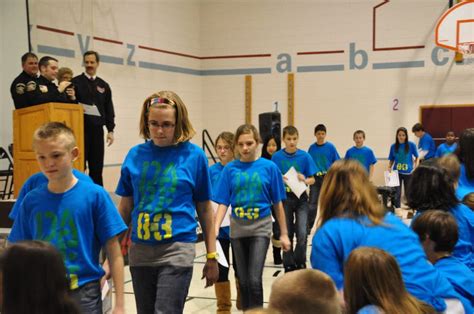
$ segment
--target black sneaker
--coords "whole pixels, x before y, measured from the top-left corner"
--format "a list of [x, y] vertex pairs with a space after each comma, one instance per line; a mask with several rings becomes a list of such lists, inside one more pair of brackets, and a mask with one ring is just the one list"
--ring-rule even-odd
[[290, 265], [288, 266], [284, 266], [284, 272], [286, 273], [297, 270], [297, 266], [295, 265]]

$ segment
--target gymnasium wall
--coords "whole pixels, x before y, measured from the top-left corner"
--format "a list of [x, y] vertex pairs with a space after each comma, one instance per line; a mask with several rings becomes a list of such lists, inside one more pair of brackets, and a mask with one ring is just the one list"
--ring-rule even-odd
[[194, 141], [199, 145], [202, 128], [208, 129], [214, 138], [222, 130], [233, 130], [244, 121], [244, 75], [252, 75], [252, 122], [257, 123], [259, 113], [273, 110], [273, 103], [278, 102], [284, 127], [287, 123], [287, 74], [295, 73], [295, 124], [300, 130], [300, 146], [305, 149], [314, 141], [313, 127], [322, 122], [328, 127], [328, 139], [335, 143], [341, 156], [352, 144], [352, 132], [363, 128], [367, 134], [367, 144], [373, 148], [378, 158], [387, 158], [389, 147], [399, 126], [410, 128], [418, 119], [419, 105], [474, 103], [473, 59], [466, 59], [463, 64], [454, 64], [454, 54], [434, 46], [434, 29], [438, 18], [447, 9], [448, 1], [430, 0], [394, 0], [390, 1], [352, 0], [301, 0], [295, 1], [273, 0], [202, 0], [136, 1], [86, 0], [78, 1], [30, 0], [33, 49], [41, 56], [48, 54], [59, 57], [61, 66], [70, 66], [76, 74], [81, 73], [81, 54], [88, 49], [98, 50], [103, 56], [98, 74], [111, 84], [116, 112], [116, 143], [106, 150], [106, 165], [120, 164], [129, 148], [140, 141], [137, 128], [141, 102], [153, 91], [167, 89], [176, 90], [188, 106], [193, 123], [198, 132]]

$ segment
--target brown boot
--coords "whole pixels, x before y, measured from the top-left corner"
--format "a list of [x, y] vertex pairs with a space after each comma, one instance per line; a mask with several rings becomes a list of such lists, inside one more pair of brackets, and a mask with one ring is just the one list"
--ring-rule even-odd
[[217, 282], [214, 284], [215, 288], [215, 292], [217, 301], [217, 309], [216, 313], [229, 314], [230, 314], [231, 306], [232, 306], [231, 299], [230, 283], [229, 281], [225, 281], [223, 282]]
[[238, 310], [242, 310], [241, 299], [241, 293], [240, 289], [239, 280], [238, 278], [235, 278], [236, 284], [237, 295], [236, 302], [236, 306]]

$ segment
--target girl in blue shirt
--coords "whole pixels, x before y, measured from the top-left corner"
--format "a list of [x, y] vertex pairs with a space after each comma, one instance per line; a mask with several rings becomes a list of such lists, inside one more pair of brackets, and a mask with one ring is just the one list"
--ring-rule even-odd
[[[399, 267], [395, 258], [383, 250], [372, 247], [361, 247], [351, 252], [344, 267], [344, 297], [347, 314], [376, 313], [435, 313], [434, 309], [426, 303], [420, 301], [414, 297], [406, 290]], [[375, 308], [373, 312], [367, 311], [371, 308]]]
[[343, 266], [349, 255], [354, 249], [364, 246], [379, 248], [384, 250], [394, 256], [399, 265], [406, 288], [413, 296], [431, 305], [438, 311], [444, 311], [446, 307], [445, 298], [455, 298], [457, 295], [450, 283], [436, 271], [434, 267], [429, 263], [416, 235], [399, 219], [390, 212], [386, 213], [378, 199], [377, 193], [360, 163], [353, 160], [342, 160], [334, 163], [325, 178], [321, 191], [319, 228], [313, 238], [311, 258], [312, 267], [326, 273], [332, 277], [338, 289], [342, 289], [344, 285], [344, 277]]
[[422, 212], [432, 209], [439, 209], [450, 213], [455, 217], [459, 231], [459, 238], [454, 249], [453, 256], [457, 258], [469, 268], [474, 271], [474, 213], [465, 205], [460, 202], [455, 195], [454, 184], [445, 169], [438, 165], [438, 159], [431, 159], [422, 163], [414, 172], [412, 178], [412, 185], [407, 194], [407, 202], [409, 207], [417, 211], [412, 224]]
[[253, 125], [242, 125], [236, 130], [235, 143], [239, 159], [228, 163], [222, 172], [216, 193], [214, 195], [214, 201], [219, 204], [216, 217], [216, 233], [217, 235], [228, 206], [232, 205], [230, 236], [238, 271], [240, 289], [242, 296], [242, 307], [244, 311], [254, 307], [263, 307], [263, 299], [262, 274], [271, 234], [271, 207], [274, 208], [281, 231], [280, 240], [284, 251], [288, 250], [290, 246], [282, 201], [286, 196], [281, 172], [273, 162], [263, 158], [257, 158], [257, 148], [260, 141], [258, 132]]
[[[220, 161], [211, 166], [209, 170], [212, 187], [213, 192], [217, 189], [220, 176], [225, 166], [234, 159], [234, 135], [230, 132], [221, 132], [216, 139], [215, 149]], [[217, 302], [217, 312], [229, 312], [231, 309], [231, 289], [228, 275], [229, 273], [229, 268], [218, 263], [219, 271], [219, 276], [218, 280], [215, 284], [215, 290]], [[226, 260], [230, 263], [229, 255], [230, 247], [230, 226], [219, 228], [219, 234], [217, 238], [223, 250]], [[240, 299], [240, 295], [237, 281], [237, 308], [241, 310]], [[236, 269], [234, 261], [234, 270]]]
[[457, 151], [457, 155], [461, 163], [461, 174], [459, 179], [457, 195], [461, 201], [464, 197], [464, 196], [474, 191], [474, 128], [469, 128], [463, 131], [459, 139], [459, 146]]
[[201, 148], [189, 142], [195, 132], [189, 120], [186, 107], [178, 95], [170, 91], [161, 91], [146, 98], [143, 104], [140, 121], [140, 133], [147, 142], [133, 147], [128, 153], [122, 166], [121, 176], [116, 193], [122, 197], [119, 207], [120, 212], [125, 221], [132, 224], [132, 244], [129, 254], [129, 261], [138, 313], [182, 313], [192, 276], [195, 253], [196, 229], [197, 225], [195, 217], [196, 210], [203, 231], [207, 253], [203, 274], [206, 279], [206, 288], [217, 281], [218, 271], [212, 208], [210, 203], [211, 189], [207, 159]]
[[397, 209], [401, 207], [401, 189], [403, 183], [405, 195], [409, 189], [409, 185], [411, 174], [418, 164], [418, 152], [416, 146], [413, 142], [408, 141], [408, 133], [406, 128], [402, 127], [397, 129], [395, 143], [391, 145], [389, 156], [389, 164], [388, 171], [397, 170], [398, 172], [400, 184], [396, 189], [394, 205]]
[[[272, 224], [272, 232], [273, 234], [271, 239], [273, 252], [273, 259], [275, 265], [279, 265], [283, 263], [281, 251], [281, 244], [279, 240], [280, 234], [279, 226], [273, 209], [272, 210], [272, 215], [275, 220]], [[281, 149], [281, 142], [274, 135], [270, 135], [265, 138], [263, 143], [261, 157], [270, 160], [272, 159], [273, 154]]]

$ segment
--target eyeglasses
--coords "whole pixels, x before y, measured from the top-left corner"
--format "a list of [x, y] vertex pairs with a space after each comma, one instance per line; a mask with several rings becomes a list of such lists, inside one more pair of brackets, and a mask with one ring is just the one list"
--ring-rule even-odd
[[231, 147], [227, 145], [225, 146], [219, 146], [221, 145], [215, 147], [216, 151], [225, 150], [223, 151], [228, 151], [232, 148]]
[[157, 129], [160, 128], [163, 130], [170, 130], [175, 127], [175, 124], [169, 122], [165, 122], [162, 124], [160, 124], [156, 121], [149, 121], [148, 124], [149, 127]]

